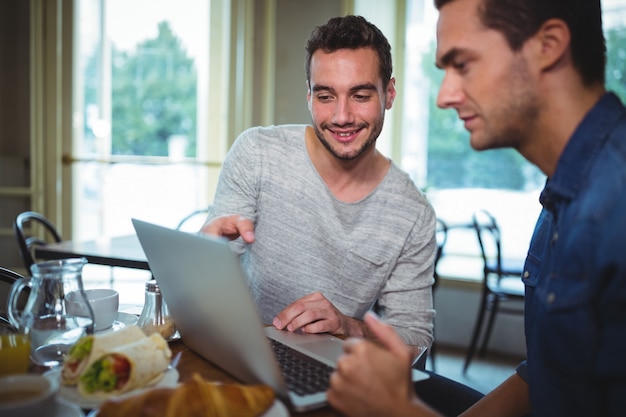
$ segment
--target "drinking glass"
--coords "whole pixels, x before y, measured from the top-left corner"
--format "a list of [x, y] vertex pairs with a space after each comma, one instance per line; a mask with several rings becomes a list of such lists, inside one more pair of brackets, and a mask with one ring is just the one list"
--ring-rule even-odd
[[25, 331], [12, 328], [8, 325], [1, 324], [0, 327], [0, 376], [4, 376], [16, 374], [22, 374], [28, 372], [29, 363], [30, 341], [29, 335]]

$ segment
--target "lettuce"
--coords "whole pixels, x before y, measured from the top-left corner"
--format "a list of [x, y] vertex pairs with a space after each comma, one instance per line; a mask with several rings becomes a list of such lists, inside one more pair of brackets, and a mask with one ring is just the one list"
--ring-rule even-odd
[[115, 389], [117, 382], [117, 376], [114, 372], [114, 366], [113, 368], [114, 358], [106, 356], [94, 362], [90, 367], [80, 378], [81, 381], [84, 385], [85, 391], [88, 393], [93, 393], [97, 391], [110, 392]]
[[78, 340], [70, 349], [68, 355], [71, 359], [76, 361], [80, 361], [87, 357], [90, 353], [92, 349], [93, 343], [94, 340], [92, 336], [87, 336]]

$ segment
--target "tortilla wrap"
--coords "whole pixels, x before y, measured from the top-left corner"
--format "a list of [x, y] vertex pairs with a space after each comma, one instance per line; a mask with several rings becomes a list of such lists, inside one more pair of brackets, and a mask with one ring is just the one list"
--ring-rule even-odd
[[72, 348], [68, 354], [64, 359], [61, 375], [63, 385], [76, 385], [79, 377], [95, 360], [116, 347], [138, 341], [147, 337], [141, 329], [137, 325], [128, 326], [117, 331], [85, 336], [76, 343], [76, 349]]
[[[115, 347], [92, 362], [88, 368], [82, 373], [79, 379], [77, 388], [79, 393], [86, 398], [107, 399], [143, 386], [157, 382], [168, 368], [171, 357], [171, 351], [166, 340], [158, 333], [153, 333], [152, 335], [132, 343]], [[119, 362], [125, 365], [118, 368]]]

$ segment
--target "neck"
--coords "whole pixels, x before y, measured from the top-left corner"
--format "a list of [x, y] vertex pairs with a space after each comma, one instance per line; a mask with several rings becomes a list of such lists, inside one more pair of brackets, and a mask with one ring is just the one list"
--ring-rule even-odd
[[542, 89], [540, 110], [541, 116], [530, 134], [531, 137], [519, 151], [524, 157], [537, 166], [549, 177], [553, 174], [556, 169], [559, 159], [565, 147], [578, 126], [586, 115], [605, 92], [604, 86], [600, 85], [589, 87], [583, 86], [565, 78], [558, 82], [543, 86]]
[[307, 127], [305, 135], [306, 148], [312, 163], [327, 186], [336, 198], [345, 202], [355, 202], [363, 198], [373, 191], [380, 183], [388, 172], [391, 162], [374, 147], [359, 157], [353, 160], [342, 160], [334, 156], [321, 144], [312, 127]]

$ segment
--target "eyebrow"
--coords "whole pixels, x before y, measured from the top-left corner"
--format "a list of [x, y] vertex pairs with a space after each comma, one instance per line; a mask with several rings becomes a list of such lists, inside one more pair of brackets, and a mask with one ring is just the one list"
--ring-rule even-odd
[[[357, 85], [351, 87], [349, 91], [352, 93], [363, 90], [376, 91], [377, 89], [376, 85], [375, 85], [371, 83], [365, 83]], [[313, 92], [328, 91], [332, 92], [335, 90], [329, 86], [323, 85], [315, 85], [312, 90]]]
[[452, 61], [459, 55], [463, 52], [463, 50], [458, 48], [452, 48], [452, 49], [442, 56], [440, 59], [436, 60], [435, 64], [438, 68], [442, 69], [450, 64], [451, 60]]

